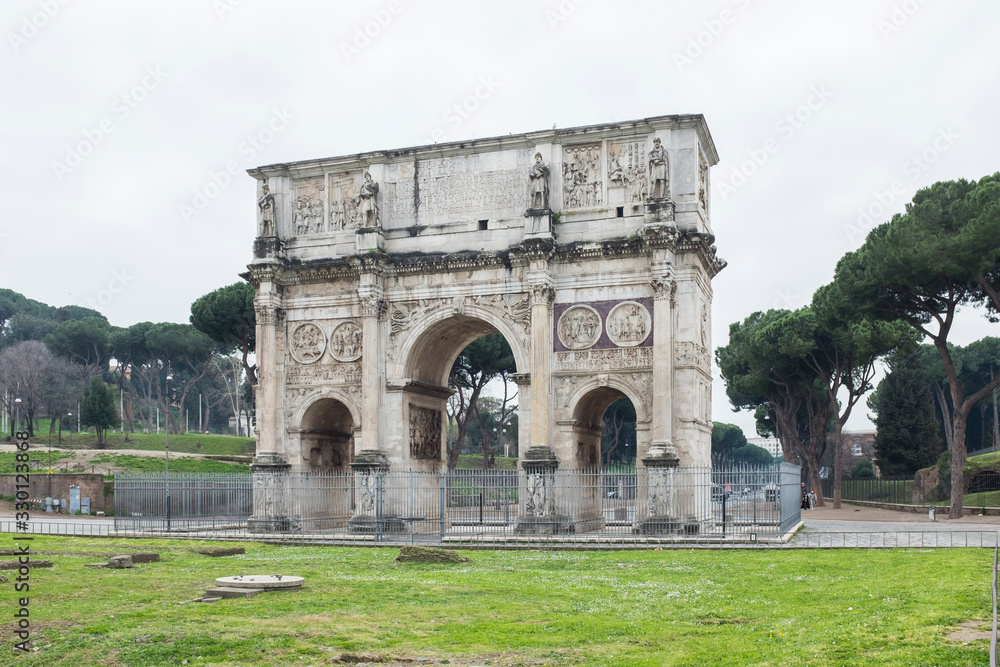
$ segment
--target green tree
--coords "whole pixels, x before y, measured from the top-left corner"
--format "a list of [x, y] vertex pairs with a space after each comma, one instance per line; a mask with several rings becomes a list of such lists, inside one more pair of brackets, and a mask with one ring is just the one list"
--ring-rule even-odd
[[[850, 303], [836, 283], [819, 288], [814, 295], [812, 306], [804, 311], [815, 316], [816, 327], [813, 331], [815, 344], [806, 357], [825, 386], [834, 429], [835, 452], [840, 452], [843, 439], [843, 429], [860, 399], [874, 388], [874, 379], [879, 361], [898, 350], [911, 351], [917, 346], [918, 336], [904, 321], [889, 321], [853, 316], [845, 318], [842, 314], [851, 312]], [[843, 473], [842, 457], [837, 454], [834, 458], [834, 474], [833, 497], [835, 510], [840, 508]]]
[[448, 404], [448, 417], [450, 424], [455, 426], [456, 438], [448, 443], [448, 469], [454, 470], [466, 439], [471, 421], [476, 412], [476, 404], [485, 386], [493, 379], [500, 378], [506, 383], [506, 376], [515, 371], [515, 360], [508, 343], [499, 333], [481, 337], [467, 346], [459, 355], [452, 367], [449, 379], [449, 385], [456, 390]]
[[877, 464], [884, 475], [891, 476], [913, 475], [917, 470], [933, 465], [943, 449], [938, 427], [934, 414], [929, 384], [920, 366], [920, 360], [917, 354], [896, 354], [889, 361], [889, 371], [869, 400], [869, 406], [875, 414], [876, 434], [874, 444]]
[[733, 451], [733, 459], [735, 464], [751, 466], [755, 467], [770, 466], [774, 464], [774, 457], [765, 449], [753, 444], [749, 443], [744, 446]]
[[850, 477], [854, 479], [871, 479], [875, 478], [875, 470], [871, 461], [860, 461], [853, 466], [850, 472]]
[[97, 435], [99, 448], [106, 443], [106, 434], [108, 429], [120, 426], [121, 422], [116, 410], [116, 397], [110, 387], [98, 377], [93, 377], [89, 386], [84, 389], [81, 407], [80, 424], [87, 427], [94, 426]]
[[734, 452], [744, 447], [748, 444], [746, 436], [740, 427], [732, 424], [717, 422], [713, 422], [711, 437], [711, 455], [713, 468], [721, 468], [735, 464]]
[[605, 466], [610, 466], [612, 462], [635, 465], [636, 453], [636, 415], [634, 406], [628, 398], [621, 398], [606, 409], [601, 421], [601, 452]]
[[93, 374], [106, 370], [111, 356], [111, 342], [113, 327], [103, 318], [90, 317], [79, 320], [71, 320], [60, 323], [53, 332], [44, 338], [44, 342], [55, 355], [85, 366]]
[[255, 288], [246, 282], [240, 282], [216, 290], [201, 297], [192, 304], [190, 322], [194, 327], [221, 345], [227, 348], [240, 350], [244, 369], [248, 380], [253, 385], [257, 383], [256, 372], [256, 364], [249, 364], [249, 356], [255, 352], [255, 340], [256, 326], [254, 304]]
[[[212, 357], [216, 350], [213, 340], [189, 324], [161, 323], [149, 328], [145, 336], [149, 352], [156, 361], [151, 364], [151, 372], [156, 379], [155, 390], [160, 403], [167, 415], [167, 428], [171, 428], [172, 406], [184, 406], [190, 391], [210, 370]], [[183, 432], [184, 417], [179, 413], [175, 432]], [[166, 378], [173, 373], [173, 381], [168, 385]]]
[[[904, 213], [871, 231], [862, 247], [845, 255], [838, 264], [834, 278], [854, 311], [889, 320], [902, 319], [931, 340], [942, 359], [952, 399], [952, 470], [963, 470], [966, 457], [966, 426], [971, 409], [1000, 384], [1000, 375], [976, 392], [968, 393], [954, 364], [948, 342], [957, 311], [964, 306], [986, 305], [988, 317], [995, 321], [1000, 314], [1000, 211], [1000, 173], [975, 182], [965, 181], [940, 182], [918, 191]], [[951, 488], [950, 518], [962, 517], [963, 486], [955, 483]]]
[[727, 395], [735, 410], [751, 410], [755, 412], [760, 435], [774, 432], [781, 442], [784, 458], [787, 462], [803, 465], [811, 487], [818, 492], [820, 461], [827, 447], [826, 436], [830, 413], [828, 391], [820, 376], [806, 358], [815, 345], [814, 322], [808, 317], [785, 310], [772, 310], [764, 313], [754, 313], [743, 322], [730, 324], [729, 345], [716, 349], [716, 359], [726, 386]]

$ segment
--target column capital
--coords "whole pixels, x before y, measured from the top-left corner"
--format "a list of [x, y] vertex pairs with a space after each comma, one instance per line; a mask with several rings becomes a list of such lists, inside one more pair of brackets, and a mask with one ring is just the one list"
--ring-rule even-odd
[[532, 305], [540, 305], [551, 306], [555, 298], [555, 290], [552, 284], [547, 283], [537, 283], [531, 285], [531, 291]]

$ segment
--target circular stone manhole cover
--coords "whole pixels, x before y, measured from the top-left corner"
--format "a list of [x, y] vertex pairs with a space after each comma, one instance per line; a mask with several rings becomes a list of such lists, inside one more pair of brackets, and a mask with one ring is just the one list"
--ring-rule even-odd
[[238, 576], [221, 577], [216, 579], [216, 585], [223, 587], [230, 587], [268, 590], [266, 589], [285, 589], [301, 587], [304, 581], [304, 577], [281, 575], [240, 575]]

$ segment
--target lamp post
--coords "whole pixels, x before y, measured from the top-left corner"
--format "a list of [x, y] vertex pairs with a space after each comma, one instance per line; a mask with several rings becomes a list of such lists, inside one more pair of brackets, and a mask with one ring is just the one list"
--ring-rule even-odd
[[72, 426], [72, 419], [73, 413], [69, 412], [67, 415], [69, 419], [69, 427], [70, 441], [70, 445], [71, 449], [73, 448], [72, 439], [72, 433], [73, 435]]
[[17, 432], [20, 427], [20, 423], [19, 414], [20, 405], [22, 401], [19, 396], [15, 398], [14, 402], [16, 410], [15, 423], [14, 431]]
[[166, 379], [167, 396], [166, 409], [165, 448], [166, 495], [167, 523], [167, 532], [171, 532], [171, 494], [169, 474], [169, 421], [170, 403], [169, 382], [173, 379], [171, 374], [168, 372]]

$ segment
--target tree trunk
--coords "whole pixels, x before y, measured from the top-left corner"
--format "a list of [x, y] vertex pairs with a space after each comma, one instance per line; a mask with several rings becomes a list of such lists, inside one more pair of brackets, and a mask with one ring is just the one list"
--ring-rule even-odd
[[[834, 459], [834, 476], [833, 509], [841, 509], [841, 504], [842, 494], [841, 490], [843, 469], [842, 462], [842, 426], [841, 422], [838, 418], [835, 422]], [[821, 490], [818, 496], [822, 496]]]
[[964, 410], [955, 410], [953, 418], [953, 425], [954, 443], [952, 447], [951, 476], [951, 493], [949, 513], [949, 519], [957, 519], [963, 517], [964, 489], [964, 464], [966, 460], [965, 433], [967, 418]]
[[992, 391], [993, 405], [993, 449], [996, 450], [1000, 445], [1000, 411], [998, 411], [998, 399], [997, 395], [998, 391], [996, 388]]
[[942, 417], [942, 423], [944, 427], [946, 442], [949, 449], [953, 449], [954, 438], [953, 429], [952, 416], [949, 410], [946, 397], [943, 389], [939, 382], [933, 385], [935, 396], [939, 406]]

